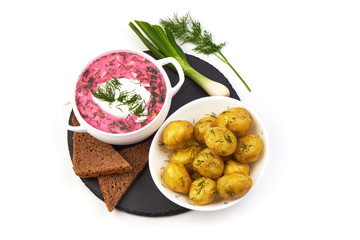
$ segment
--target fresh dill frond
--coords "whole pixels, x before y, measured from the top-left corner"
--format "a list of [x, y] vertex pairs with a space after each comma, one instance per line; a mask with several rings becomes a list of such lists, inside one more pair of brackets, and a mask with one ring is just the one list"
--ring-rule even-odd
[[192, 19], [189, 13], [181, 17], [176, 14], [175, 13], [173, 19], [168, 18], [166, 19], [161, 19], [160, 22], [163, 27], [169, 29], [173, 34], [182, 44], [187, 43], [191, 43], [195, 45], [194, 51], [200, 53], [207, 55], [214, 54], [221, 51], [222, 47], [226, 46], [226, 43], [215, 44], [212, 38], [212, 34], [208, 31], [202, 29], [200, 22]]
[[193, 49], [195, 52], [207, 55], [213, 54], [219, 59], [230, 67], [243, 83], [250, 93], [251, 89], [249, 87], [239, 74], [226, 58], [221, 51], [226, 44], [225, 42], [218, 44], [214, 43], [212, 35], [209, 31], [203, 30], [202, 26], [199, 21], [193, 19], [190, 15], [190, 13], [185, 14], [184, 16], [180, 17], [175, 13], [172, 19], [170, 18], [164, 19], [160, 19], [160, 23], [164, 28], [172, 33], [175, 38], [179, 40], [181, 44], [188, 43], [195, 45]]
[[115, 101], [115, 92], [116, 88], [111, 84], [106, 84], [103, 86], [98, 86], [97, 90], [96, 92], [92, 92], [93, 96], [94, 96], [99, 99], [111, 103]]

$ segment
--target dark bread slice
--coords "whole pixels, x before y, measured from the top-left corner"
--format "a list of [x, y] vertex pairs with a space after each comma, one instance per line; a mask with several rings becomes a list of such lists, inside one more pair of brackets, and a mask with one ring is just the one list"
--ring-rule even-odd
[[98, 178], [100, 186], [104, 199], [104, 201], [107, 207], [109, 212], [110, 212], [115, 208], [117, 204], [124, 195], [130, 186], [144, 168], [148, 161], [148, 155], [152, 139], [146, 141], [130, 147], [123, 149], [119, 150], [119, 152], [129, 163], [132, 167], [132, 171], [126, 173], [109, 175], [105, 176], [99, 176]]
[[[87, 133], [82, 133], [74, 132], [73, 139], [73, 167], [74, 171], [78, 176], [83, 178], [94, 177], [111, 174], [120, 173], [131, 171], [132, 168], [126, 160], [110, 145], [96, 139]], [[79, 124], [75, 116], [73, 115], [72, 119], [74, 126], [78, 126]]]

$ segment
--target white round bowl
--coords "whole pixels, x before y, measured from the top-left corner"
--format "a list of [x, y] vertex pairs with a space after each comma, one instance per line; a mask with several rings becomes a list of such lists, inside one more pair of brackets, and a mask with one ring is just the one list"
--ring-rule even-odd
[[[141, 141], [152, 135], [161, 125], [165, 119], [170, 108], [172, 98], [178, 91], [184, 82], [184, 73], [179, 63], [173, 58], [165, 58], [158, 60], [143, 52], [131, 50], [117, 50], [113, 51], [107, 52], [96, 57], [80, 72], [83, 73], [86, 68], [97, 59], [101, 58], [103, 56], [118, 52], [125, 52], [137, 54], [144, 57], [155, 65], [159, 69], [163, 76], [166, 84], [166, 95], [163, 107], [155, 118], [147, 125], [135, 131], [126, 133], [110, 133], [99, 130], [87, 123], [82, 117], [76, 105], [75, 97], [76, 97], [75, 93], [77, 80], [74, 85], [74, 93], [72, 101], [66, 102], [63, 107], [67, 105], [71, 104], [75, 115], [81, 126], [72, 126], [65, 122], [65, 125], [68, 130], [76, 132], [86, 132], [99, 140], [110, 144], [123, 145], [133, 144]], [[166, 65], [166, 64], [170, 63], [174, 65], [179, 75], [179, 81], [173, 88], [165, 71], [162, 66]]]
[[[242, 102], [233, 98], [227, 97], [212, 96], [210, 97], [206, 97], [195, 100], [185, 105], [172, 114], [163, 124], [155, 135], [150, 148], [149, 155], [149, 166], [151, 175], [154, 182], [157, 187], [163, 195], [176, 204], [188, 209], [203, 211], [212, 211], [227, 208], [239, 202], [243, 199], [250, 195], [252, 191], [261, 178], [266, 167], [268, 159], [269, 147], [269, 142], [267, 133], [264, 125], [253, 109]], [[250, 176], [252, 179], [253, 185], [249, 192], [244, 196], [235, 200], [224, 200], [218, 194], [212, 203], [202, 206], [195, 205], [188, 196], [179, 194], [167, 188], [162, 179], [163, 170], [170, 159], [172, 152], [171, 150], [166, 149], [162, 142], [162, 134], [167, 124], [175, 120], [187, 120], [194, 124], [204, 116], [214, 113], [218, 115], [223, 111], [232, 107], [242, 107], [248, 110], [253, 121], [251, 128], [248, 133], [257, 134], [265, 144], [261, 155], [257, 161], [250, 164]]]

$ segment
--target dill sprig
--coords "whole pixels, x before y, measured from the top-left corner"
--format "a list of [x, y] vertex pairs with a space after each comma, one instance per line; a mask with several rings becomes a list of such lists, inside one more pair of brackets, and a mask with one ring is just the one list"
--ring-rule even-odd
[[[121, 88], [121, 83], [118, 79], [113, 77], [112, 79], [108, 81], [103, 85], [97, 87], [97, 91], [92, 91], [93, 96], [101, 100], [108, 102], [111, 104], [116, 103], [116, 108], [122, 110], [120, 107], [123, 105], [127, 106], [131, 114], [135, 114], [139, 117], [149, 115], [145, 113], [146, 105], [146, 101], [140, 96], [142, 95], [135, 93], [135, 89], [131, 91], [123, 90]], [[116, 99], [116, 94], [117, 90], [120, 93]]]
[[178, 40], [180, 40], [181, 44], [187, 43], [191, 43], [195, 45], [194, 51], [200, 53], [207, 55], [213, 54], [217, 54], [227, 44], [225, 43], [215, 44], [212, 39], [212, 35], [209, 31], [205, 30], [203, 31], [202, 27], [199, 21], [193, 20], [189, 13], [181, 17], [179, 17], [175, 12], [173, 19], [168, 18], [166, 19], [160, 19], [160, 24], [165, 28], [169, 29]]
[[104, 86], [100, 86], [98, 87], [96, 92], [93, 91], [92, 93], [93, 95], [94, 96], [99, 99], [111, 103], [115, 101], [115, 93], [116, 87], [112, 84], [105, 84]]
[[230, 63], [221, 51], [226, 44], [226, 42], [218, 44], [215, 44], [213, 40], [212, 35], [209, 31], [203, 30], [202, 26], [199, 21], [192, 19], [189, 13], [181, 17], [180, 17], [175, 13], [172, 19], [169, 18], [165, 19], [160, 19], [160, 23], [163, 27], [169, 31], [171, 31], [175, 38], [177, 38], [182, 44], [186, 43], [190, 43], [195, 45], [194, 51], [201, 54], [208, 55], [213, 54], [219, 59], [230, 67], [243, 83], [245, 85], [249, 92], [251, 92], [251, 90], [244, 80]]

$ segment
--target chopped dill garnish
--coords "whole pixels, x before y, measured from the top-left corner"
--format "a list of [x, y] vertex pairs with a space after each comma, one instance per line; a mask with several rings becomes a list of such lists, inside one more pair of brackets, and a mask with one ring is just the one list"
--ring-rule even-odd
[[197, 160], [195, 164], [196, 166], [200, 166], [204, 161], [205, 160]]
[[227, 142], [232, 143], [232, 140], [230, 135], [225, 136], [224, 134], [224, 137]]
[[104, 86], [100, 86], [98, 87], [96, 92], [92, 92], [93, 96], [94, 96], [99, 99], [111, 103], [115, 101], [115, 87], [111, 84], [107, 84]]
[[229, 124], [230, 124], [229, 120], [228, 120], [225, 126], [228, 130], [229, 128]]
[[[96, 92], [92, 92], [94, 97], [104, 101], [109, 102], [109, 104], [116, 103], [115, 107], [122, 111], [121, 106], [127, 106], [130, 112], [128, 116], [130, 118], [132, 113], [139, 117], [142, 116], [146, 116], [149, 114], [145, 114], [147, 108], [145, 100], [143, 99], [141, 95], [136, 93], [135, 90], [129, 91], [120, 89], [122, 85], [118, 78], [114, 77], [108, 81], [103, 85], [98, 87]], [[118, 92], [118, 96], [116, 98], [116, 92]], [[143, 85], [140, 83], [134, 83], [136, 84]]]
[[239, 146], [240, 152], [239, 150], [238, 154], [242, 154], [245, 150], [247, 150], [251, 147], [253, 146], [251, 145], [247, 145], [244, 143], [243, 143]]
[[199, 195], [205, 186], [206, 178], [204, 178], [200, 180], [197, 186], [199, 188], [196, 189], [197, 195]]
[[185, 163], [184, 166], [184, 167], [188, 166], [192, 164], [191, 162], [187, 162], [189, 163]]
[[225, 191], [231, 198], [234, 194], [234, 193], [231, 188], [230, 186], [230, 189], [225, 189]]

